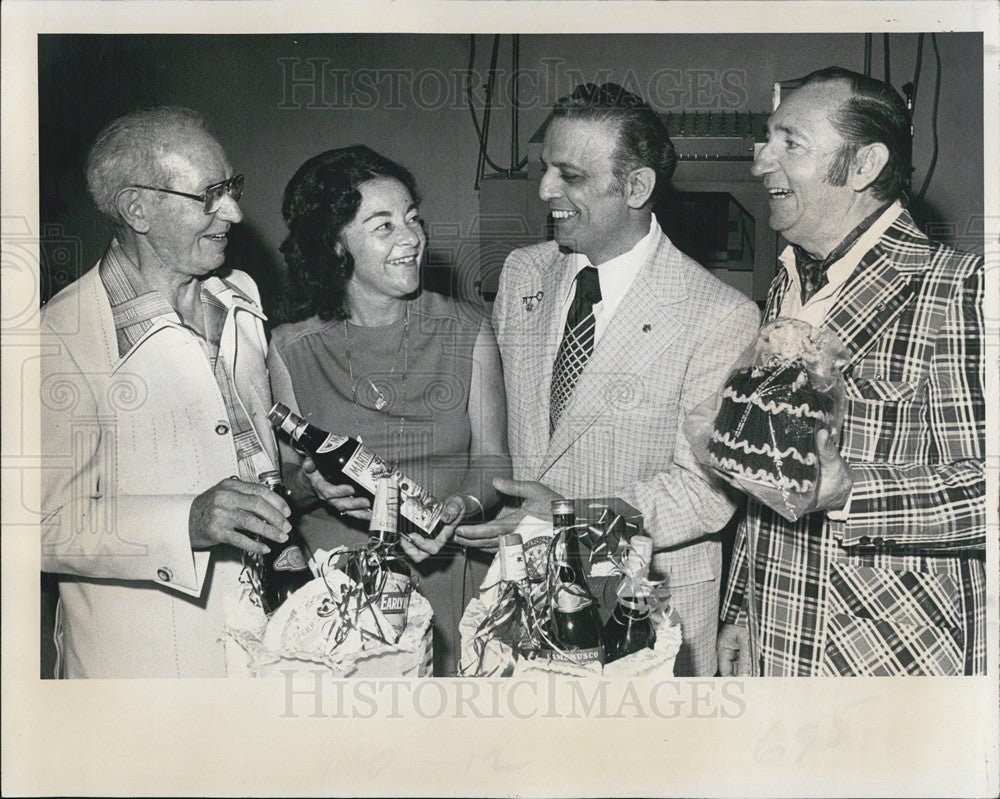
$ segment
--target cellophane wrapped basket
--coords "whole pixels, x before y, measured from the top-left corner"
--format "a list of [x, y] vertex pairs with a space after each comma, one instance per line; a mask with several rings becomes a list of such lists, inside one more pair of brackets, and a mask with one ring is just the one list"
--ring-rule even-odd
[[411, 591], [406, 626], [398, 636], [374, 602], [367, 598], [358, 580], [349, 577], [363, 567], [364, 551], [339, 548], [329, 552], [317, 552], [310, 564], [317, 576], [292, 594], [270, 617], [265, 617], [258, 603], [253, 602], [253, 589], [248, 580], [238, 603], [239, 612], [229, 614], [227, 650], [230, 676], [262, 677], [283, 675], [290, 670], [312, 675], [316, 669], [327, 669], [333, 677], [428, 677], [433, 671], [431, 607], [415, 588]]
[[793, 522], [809, 509], [818, 489], [821, 471], [815, 440], [818, 429], [825, 428], [836, 434], [844, 420], [845, 392], [842, 370], [847, 361], [847, 352], [834, 333], [800, 320], [780, 318], [762, 327], [755, 344], [743, 354], [720, 392], [689, 415], [684, 429], [696, 457], [722, 478]]
[[[531, 617], [541, 645], [541, 650], [529, 657], [520, 656], [511, 638], [518, 634], [515, 586], [501, 581], [499, 559], [494, 558], [477, 596], [467, 606], [459, 627], [462, 641], [459, 675], [469, 677], [502, 677], [552, 674], [569, 677], [672, 677], [674, 663], [681, 644], [681, 632], [676, 616], [670, 609], [661, 590], [653, 604], [652, 616], [656, 633], [655, 646], [607, 664], [575, 662], [571, 653], [564, 653], [546, 631], [552, 588], [550, 577], [554, 532], [551, 522], [529, 516], [524, 517], [515, 531], [523, 538], [528, 576], [528, 595], [521, 605]], [[575, 532], [587, 541], [591, 552], [598, 552], [602, 563], [620, 564], [621, 553], [628, 543], [592, 525], [580, 524]], [[602, 608], [602, 616], [606, 616], [611, 608]]]

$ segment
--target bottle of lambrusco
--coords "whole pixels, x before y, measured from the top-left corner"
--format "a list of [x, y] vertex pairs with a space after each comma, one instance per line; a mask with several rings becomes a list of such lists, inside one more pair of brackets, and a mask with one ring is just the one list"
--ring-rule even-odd
[[552, 635], [557, 645], [563, 650], [563, 654], [578, 662], [597, 662], [604, 663], [605, 655], [602, 637], [602, 627], [597, 605], [586, 584], [577, 534], [572, 529], [575, 525], [575, 512], [572, 500], [553, 500], [552, 505], [553, 524], [557, 538], [555, 545], [555, 554], [558, 576], [553, 613]]
[[527, 574], [522, 537], [516, 533], [504, 534], [498, 538], [498, 559], [500, 566], [500, 581], [511, 586], [514, 606], [510, 622], [500, 634], [501, 640], [510, 645], [513, 652], [519, 658], [533, 658], [541, 648], [540, 637], [535, 626], [535, 617], [531, 605], [531, 592]]
[[399, 483], [394, 474], [378, 479], [370, 523], [368, 551], [370, 559], [364, 586], [365, 593], [372, 599], [391, 625], [398, 639], [406, 625], [412, 582], [409, 570], [405, 564], [399, 546], [398, 521], [399, 499]]
[[[292, 442], [311, 456], [319, 472], [331, 483], [354, 485], [367, 499], [374, 496], [378, 477], [390, 471], [387, 464], [364, 447], [359, 439], [333, 435], [307, 422], [280, 403], [275, 403], [267, 417], [273, 426], [286, 434]], [[397, 473], [400, 491], [400, 513], [412, 523], [418, 531], [428, 536], [435, 535], [443, 507], [441, 503], [412, 480]]]
[[607, 663], [646, 648], [652, 648], [656, 639], [655, 631], [650, 617], [648, 576], [653, 547], [652, 539], [647, 536], [633, 536], [630, 540], [625, 569], [618, 591], [619, 599], [604, 629]]
[[[260, 582], [260, 594], [263, 610], [268, 614], [272, 613], [295, 591], [310, 581], [314, 577], [308, 566], [308, 548], [298, 531], [293, 527], [286, 542], [282, 544], [274, 541], [257, 538], [269, 547], [270, 553], [260, 556], [259, 578]], [[259, 476], [259, 481], [281, 496], [290, 506], [290, 497], [287, 489], [281, 484], [279, 471], [266, 471]]]

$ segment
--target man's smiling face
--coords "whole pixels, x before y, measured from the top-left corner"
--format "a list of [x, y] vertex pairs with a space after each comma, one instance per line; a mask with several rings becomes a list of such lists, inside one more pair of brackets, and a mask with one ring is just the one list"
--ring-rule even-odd
[[851, 96], [848, 84], [842, 81], [828, 81], [805, 86], [790, 93], [768, 120], [768, 141], [758, 154], [753, 165], [753, 174], [764, 179], [764, 185], [770, 196], [770, 227], [815, 256], [825, 256], [854, 227], [848, 220], [848, 213], [855, 199], [855, 191], [849, 186], [833, 186], [828, 179], [830, 168], [844, 140], [831, 121], [831, 115]]
[[619, 125], [611, 121], [571, 119], [558, 117], [551, 120], [546, 130], [541, 157], [544, 171], [538, 194], [548, 206], [555, 224], [555, 239], [561, 245], [587, 256], [592, 264], [597, 265], [628, 251], [635, 244], [629, 238], [629, 208], [624, 187], [614, 174], [614, 160], [619, 138]]

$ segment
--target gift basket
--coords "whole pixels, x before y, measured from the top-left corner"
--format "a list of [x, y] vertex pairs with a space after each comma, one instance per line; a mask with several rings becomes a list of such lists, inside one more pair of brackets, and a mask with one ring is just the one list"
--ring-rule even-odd
[[420, 677], [432, 674], [432, 608], [416, 589], [416, 583], [398, 548], [398, 484], [391, 475], [380, 480], [375, 496], [370, 535], [365, 547], [315, 552], [309, 563], [315, 577], [291, 593], [273, 612], [265, 616], [259, 579], [249, 561], [245, 566], [240, 596], [228, 618], [227, 633], [231, 675], [268, 676], [298, 669], [310, 674], [318, 668], [326, 669], [335, 677]]
[[[431, 624], [432, 611], [428, 602], [413, 588], [409, 593], [405, 623], [400, 632], [383, 610], [379, 586], [385, 575], [370, 573], [371, 556], [366, 549], [338, 548], [329, 552], [319, 551], [310, 564], [317, 576], [294, 593], [268, 618], [245, 609], [241, 622], [231, 622], [226, 632], [244, 654], [232, 658], [231, 673], [262, 677], [281, 674], [291, 669], [311, 674], [318, 668], [328, 669], [332, 677], [423, 677], [431, 675], [433, 666]], [[251, 598], [242, 602], [246, 609], [254, 604]], [[366, 584], [377, 588], [370, 594]]]
[[818, 487], [821, 471], [814, 438], [821, 427], [838, 432], [845, 413], [845, 391], [842, 370], [847, 362], [847, 352], [834, 333], [796, 319], [780, 318], [762, 327], [754, 345], [743, 355], [719, 394], [690, 413], [684, 429], [697, 458], [727, 481], [793, 522], [810, 508]]
[[[630, 524], [622, 524], [623, 514], [607, 510], [622, 507], [608, 500], [567, 501], [551, 522], [526, 515], [512, 535], [501, 537], [500, 549], [485, 578], [479, 594], [468, 606], [459, 625], [462, 638], [460, 676], [504, 677], [545, 673], [567, 676], [671, 676], [681, 641], [679, 628], [667, 602], [662, 584], [648, 580], [651, 543], [647, 537], [626, 534], [641, 528], [641, 517], [632, 509]], [[598, 600], [609, 592], [592, 590], [606, 572], [622, 579], [611, 603], [603, 604]], [[640, 538], [650, 543], [641, 563], [634, 556]], [[584, 517], [601, 523], [576, 522], [575, 508], [586, 509]], [[613, 648], [618, 658], [610, 663], [607, 653]]]

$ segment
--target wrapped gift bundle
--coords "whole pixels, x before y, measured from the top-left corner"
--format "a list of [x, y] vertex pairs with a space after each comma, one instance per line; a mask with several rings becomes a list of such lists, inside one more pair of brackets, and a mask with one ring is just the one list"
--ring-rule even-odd
[[322, 558], [314, 569], [318, 576], [295, 592], [267, 619], [252, 610], [250, 604], [242, 602], [243, 613], [229, 615], [227, 651], [231, 651], [230, 674], [264, 677], [296, 670], [310, 675], [318, 668], [328, 670], [333, 677], [423, 677], [431, 675], [433, 666], [431, 621], [433, 613], [429, 604], [415, 589], [411, 593], [406, 625], [398, 636], [384, 615], [342, 568], [352, 551], [342, 549], [329, 553], [318, 553]]
[[479, 598], [473, 598], [466, 610], [460, 624], [462, 642], [460, 675], [482, 677], [515, 677], [551, 674], [566, 677], [644, 678], [651, 677], [666, 679], [674, 675], [674, 663], [682, 642], [681, 629], [675, 614], [670, 611], [657, 613], [653, 616], [656, 639], [653, 649], [642, 650], [603, 666], [598, 663], [582, 664], [553, 652], [529, 659], [516, 657], [510, 645], [496, 637], [488, 637], [477, 647], [477, 634], [490, 614], [490, 608]]
[[550, 674], [565, 677], [602, 677], [608, 679], [671, 679], [674, 675], [674, 664], [682, 642], [681, 628], [674, 614], [667, 612], [654, 615], [654, 626], [657, 636], [653, 649], [644, 649], [602, 666], [596, 663], [580, 664], [557, 655], [519, 660], [515, 663], [512, 676], [528, 678]]
[[[460, 675], [465, 676], [500, 677], [546, 672], [565, 676], [664, 677], [673, 676], [673, 665], [682, 640], [677, 617], [661, 599], [656, 600], [652, 618], [656, 635], [654, 648], [634, 653], [602, 667], [599, 663], [577, 664], [570, 653], [560, 653], [551, 640], [543, 640], [541, 652], [520, 658], [513, 645], [509, 631], [515, 626], [512, 591], [517, 590], [501, 580], [499, 558], [495, 558], [489, 569], [477, 597], [470, 602], [460, 623], [461, 640]], [[545, 625], [547, 618], [547, 574], [554, 531], [551, 522], [526, 515], [515, 532], [523, 539], [529, 580], [523, 588], [531, 594], [522, 604], [536, 625]], [[608, 564], [607, 576], [590, 577], [600, 586], [611, 585], [611, 580], [617, 581], [619, 555], [627, 546], [627, 539], [613, 527], [619, 524], [623, 532], [628, 529], [620, 521], [603, 528], [607, 535], [598, 534], [601, 527], [581, 521], [589, 518], [610, 520], [624, 514], [604, 512], [613, 504], [608, 500], [581, 500], [576, 503], [578, 508], [587, 508], [586, 503], [593, 502], [591, 517], [580, 512], [581, 539], [588, 536], [591, 552], [603, 546], [609, 551], [604, 557]], [[609, 615], [616, 599], [614, 591], [595, 592], [605, 605], [600, 608], [603, 620]], [[641, 532], [642, 517], [635, 511], [629, 523]]]
[[743, 355], [718, 395], [692, 412], [684, 426], [695, 456], [728, 482], [772, 508], [791, 522], [808, 510], [818, 488], [821, 471], [814, 438], [820, 428], [838, 431], [844, 415], [844, 381], [842, 373], [848, 354], [834, 333], [800, 320], [780, 318], [762, 327], [754, 346]]

